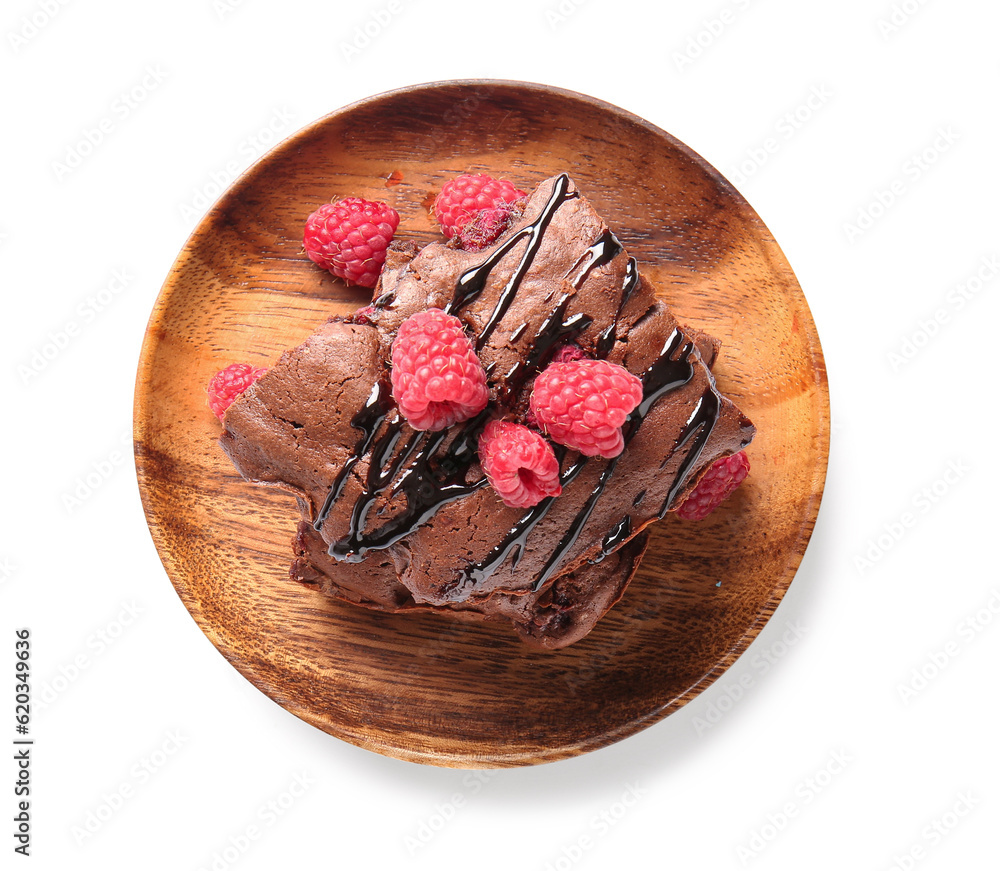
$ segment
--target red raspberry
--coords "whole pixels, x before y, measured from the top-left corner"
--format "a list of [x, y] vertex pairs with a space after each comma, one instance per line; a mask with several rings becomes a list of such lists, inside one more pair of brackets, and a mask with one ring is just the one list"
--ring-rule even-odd
[[320, 266], [350, 284], [374, 288], [385, 261], [386, 250], [398, 226], [399, 216], [395, 209], [383, 203], [351, 197], [321, 206], [307, 218], [304, 234], [304, 244], [307, 255]]
[[751, 466], [744, 450], [735, 454], [717, 459], [702, 476], [694, 489], [676, 511], [679, 516], [688, 520], [701, 520], [713, 512], [745, 479]]
[[473, 417], [485, 407], [489, 399], [485, 372], [459, 319], [438, 309], [430, 309], [412, 315], [401, 324], [392, 346], [392, 393], [402, 414], [414, 429], [436, 431]]
[[445, 235], [450, 239], [485, 209], [496, 209], [503, 203], [512, 204], [528, 195], [524, 192], [519, 190], [509, 181], [495, 179], [486, 174], [460, 176], [445, 183], [434, 202], [434, 213]]
[[226, 411], [236, 398], [246, 390], [257, 380], [268, 371], [267, 368], [253, 367], [247, 364], [239, 363], [234, 363], [219, 371], [211, 378], [207, 388], [209, 407], [221, 421]]
[[371, 319], [375, 312], [374, 305], [368, 305], [358, 309], [343, 319], [345, 323], [368, 325], [373, 324]]
[[[571, 342], [562, 345], [556, 349], [551, 358], [550, 363], [565, 363], [588, 358], [588, 354], [578, 345]], [[525, 424], [531, 427], [542, 428], [530, 406], [525, 413], [524, 418]]]
[[474, 218], [463, 226], [457, 234], [461, 248], [470, 251], [480, 251], [493, 244], [523, 212], [524, 199], [513, 203], [501, 202], [498, 206], [479, 211]]
[[508, 507], [529, 508], [548, 496], [559, 496], [562, 492], [559, 463], [550, 444], [539, 433], [513, 422], [493, 420], [485, 428], [479, 440], [479, 453], [480, 463], [489, 482]]
[[642, 399], [643, 391], [641, 380], [621, 366], [602, 360], [583, 359], [570, 362], [550, 364], [535, 380], [530, 399], [530, 408], [543, 430], [556, 442], [579, 451], [586, 456], [600, 456], [611, 458], [621, 453], [624, 443], [621, 427], [629, 415]]
[[556, 363], [566, 363], [587, 358], [587, 353], [578, 345], [572, 342], [569, 342], [556, 349], [551, 358], [551, 362]]

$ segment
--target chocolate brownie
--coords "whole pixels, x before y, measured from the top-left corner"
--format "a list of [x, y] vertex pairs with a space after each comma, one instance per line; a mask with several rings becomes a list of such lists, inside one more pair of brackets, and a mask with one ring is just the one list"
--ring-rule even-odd
[[[280, 360], [227, 410], [221, 444], [245, 479], [285, 487], [298, 496], [302, 512], [292, 576], [363, 606], [392, 611], [422, 609], [510, 622], [526, 641], [540, 647], [561, 647], [585, 635], [625, 590], [645, 546], [644, 528], [680, 504], [714, 460], [740, 451], [753, 438], [754, 426], [717, 388], [709, 367], [720, 350], [716, 340], [680, 325], [609, 228], [564, 173], [538, 185], [521, 215], [495, 243], [481, 251], [463, 251], [451, 243], [393, 247], [369, 308], [349, 318], [333, 318]], [[525, 422], [532, 379], [565, 343], [573, 343], [587, 355], [619, 364], [643, 380], [643, 401], [624, 424], [625, 450], [616, 458], [587, 457], [560, 447], [562, 493], [527, 509], [507, 507], [487, 484], [475, 456], [478, 435], [491, 416]], [[397, 412], [389, 387], [390, 346], [401, 322], [426, 308], [440, 308], [462, 320], [487, 373], [491, 402], [479, 416], [440, 432], [413, 431]]]

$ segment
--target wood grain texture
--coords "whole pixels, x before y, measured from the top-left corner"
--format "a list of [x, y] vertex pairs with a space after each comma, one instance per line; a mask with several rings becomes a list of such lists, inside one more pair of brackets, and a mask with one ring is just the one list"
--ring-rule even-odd
[[[236, 182], [197, 227], [171, 270], [151, 315], [137, 376], [134, 437], [139, 483], [152, 537], [179, 596], [213, 644], [257, 687], [303, 720], [356, 745], [408, 760], [457, 767], [516, 766], [557, 760], [618, 741], [686, 704], [728, 668], [769, 619], [795, 574], [814, 526], [825, 480], [829, 437], [829, 399], [821, 346], [807, 304], [783, 254], [754, 211], [715, 170], [673, 137], [626, 111], [572, 92], [515, 82], [465, 81], [418, 86], [371, 98], [327, 116], [279, 145]], [[717, 513], [698, 524], [672, 517], [654, 526], [649, 552], [623, 599], [585, 640], [558, 652], [528, 652], [508, 630], [429, 615], [386, 616], [332, 601], [287, 579], [297, 510], [293, 497], [242, 481], [215, 442], [221, 427], [206, 405], [205, 386], [214, 372], [235, 360], [268, 366], [333, 313], [346, 313], [368, 302], [368, 292], [343, 286], [302, 254], [301, 231], [309, 212], [330, 198], [355, 195], [387, 201], [401, 213], [400, 235], [425, 242], [440, 238], [423, 202], [449, 178], [462, 171], [485, 171], [512, 178], [523, 188], [566, 170], [653, 280], [680, 320], [722, 338], [723, 348], [715, 370], [719, 385], [757, 424], [750, 478]]]

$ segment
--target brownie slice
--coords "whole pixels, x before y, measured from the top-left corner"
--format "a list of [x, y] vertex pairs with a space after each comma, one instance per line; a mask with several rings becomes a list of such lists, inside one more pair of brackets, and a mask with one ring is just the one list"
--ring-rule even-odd
[[[476, 253], [439, 243], [391, 251], [371, 307], [354, 318], [330, 320], [277, 364], [228, 409], [221, 444], [245, 478], [288, 488], [299, 497], [304, 523], [297, 538], [295, 576], [317, 583], [325, 592], [382, 610], [430, 609], [507, 621], [540, 646], [558, 647], [582, 637], [625, 589], [644, 546], [641, 530], [679, 505], [715, 459], [739, 451], [753, 438], [753, 425], [717, 388], [709, 367], [720, 349], [712, 338], [681, 326], [639, 271], [638, 266], [566, 175], [546, 180], [533, 192], [520, 218], [491, 247]], [[591, 355], [620, 364], [643, 379], [644, 401], [625, 424], [626, 450], [615, 459], [590, 458], [560, 448], [563, 494], [528, 509], [508, 508], [487, 485], [476, 460], [477, 435], [491, 414], [524, 421], [532, 378], [567, 341]], [[397, 413], [388, 388], [389, 350], [399, 325], [412, 314], [434, 306], [457, 316], [467, 327], [487, 372], [492, 403], [480, 417], [437, 434], [413, 431]], [[559, 631], [539, 615], [554, 603], [573, 616]]]

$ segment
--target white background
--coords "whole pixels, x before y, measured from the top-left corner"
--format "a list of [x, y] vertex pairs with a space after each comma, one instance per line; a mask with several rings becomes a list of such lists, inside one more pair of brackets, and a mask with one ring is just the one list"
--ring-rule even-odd
[[[997, 570], [995, 342], [998, 278], [998, 5], [984, 0], [845, 0], [836, 4], [780, 0], [459, 4], [420, 0], [348, 4], [225, 0], [150, 4], [110, 0], [8, 0], [0, 14], [2, 105], [0, 228], [5, 482], [0, 543], [0, 661], [7, 662], [0, 740], [13, 741], [13, 630], [31, 627], [33, 649], [32, 857], [13, 854], [13, 761], [0, 779], [0, 866], [64, 869], [480, 868], [945, 869], [994, 867], [1000, 784], [996, 666], [1000, 649], [1000, 577]], [[615, 103], [672, 132], [734, 180], [779, 240], [811, 304], [829, 366], [834, 425], [827, 489], [813, 541], [778, 614], [736, 666], [691, 705], [632, 738], [567, 762], [476, 775], [406, 763], [357, 749], [304, 724], [252, 687], [213, 648], [180, 603], [157, 557], [142, 515], [129, 447], [134, 372], [148, 314], [173, 260], [235, 163], [242, 169], [280, 138], [353, 100], [405, 84], [469, 76], [524, 79], [566, 87]]]

